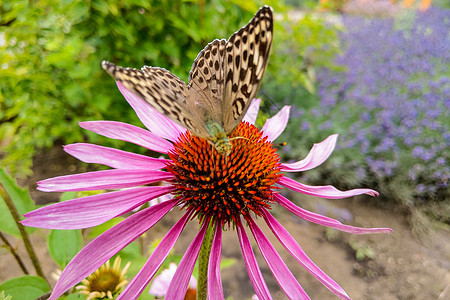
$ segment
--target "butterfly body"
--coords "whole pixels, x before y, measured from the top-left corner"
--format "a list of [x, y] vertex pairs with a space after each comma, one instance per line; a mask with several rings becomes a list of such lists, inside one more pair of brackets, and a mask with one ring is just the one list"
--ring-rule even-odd
[[222, 155], [227, 156], [231, 153], [232, 147], [230, 140], [224, 130], [222, 126], [220, 126], [217, 122], [210, 120], [206, 125], [206, 127], [212, 138], [211, 141], [218, 153]]
[[265, 70], [270, 52], [273, 35], [273, 15], [270, 7], [264, 6], [258, 11], [250, 22], [231, 36], [228, 40], [215, 40], [207, 45], [198, 55], [194, 62], [189, 75], [189, 84], [187, 85], [172, 73], [162, 68], [145, 66], [141, 70], [129, 68], [123, 68], [109, 62], [103, 61], [102, 66], [115, 80], [122, 83], [124, 87], [160, 112], [187, 129], [194, 135], [206, 139], [211, 142], [219, 153], [227, 157], [231, 151], [232, 145], [228, 137], [242, 120], [258, 90]]

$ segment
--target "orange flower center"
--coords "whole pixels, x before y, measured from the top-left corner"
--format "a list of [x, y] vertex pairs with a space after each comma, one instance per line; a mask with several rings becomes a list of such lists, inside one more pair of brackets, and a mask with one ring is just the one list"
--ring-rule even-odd
[[279, 172], [280, 168], [279, 157], [272, 143], [263, 138], [263, 133], [254, 126], [246, 122], [240, 124], [229, 137], [233, 145], [231, 153], [227, 156], [220, 155], [207, 140], [192, 135], [188, 132], [180, 136], [179, 140], [174, 145], [174, 149], [169, 153], [172, 163], [166, 169], [176, 177], [171, 183], [178, 188], [183, 206], [189, 210], [194, 210], [200, 219], [221, 219], [222, 224], [234, 222], [241, 216], [248, 218], [251, 212], [261, 216], [261, 208], [270, 208], [270, 204], [273, 200], [273, 189], [279, 188], [274, 186], [281, 176]]

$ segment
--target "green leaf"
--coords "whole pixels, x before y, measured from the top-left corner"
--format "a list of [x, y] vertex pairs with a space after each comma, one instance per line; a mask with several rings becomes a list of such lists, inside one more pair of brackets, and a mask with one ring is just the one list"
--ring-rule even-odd
[[0, 300], [12, 300], [12, 296], [10, 295], [6, 295], [4, 291], [1, 291], [0, 294]]
[[61, 194], [60, 199], [61, 202], [69, 200], [76, 198], [76, 194], [78, 193], [75, 192], [65, 192]]
[[5, 291], [5, 295], [11, 295], [13, 299], [35, 299], [50, 291], [50, 288], [47, 282], [41, 277], [33, 276], [25, 275], [27, 276], [18, 277], [5, 281], [0, 285], [0, 290]]
[[[14, 179], [9, 176], [4, 169], [0, 169], [0, 183], [4, 188], [7, 194], [9, 195], [18, 211], [21, 215], [30, 211], [34, 209], [35, 205], [30, 196], [27, 189], [22, 189], [16, 184]], [[20, 233], [14, 220], [11, 214], [4, 201], [0, 194], [0, 230], [8, 234], [20, 237]]]
[[73, 19], [71, 20], [77, 21], [87, 15], [89, 11], [89, 5], [82, 1], [78, 1], [80, 2], [76, 2], [72, 9], [68, 10], [67, 12], [69, 17]]
[[61, 298], [58, 299], [71, 300], [81, 300], [85, 298], [81, 297], [79, 293], [75, 292], [75, 293], [70, 294], [66, 296], [62, 296]]
[[83, 239], [80, 230], [52, 230], [49, 236], [48, 243], [49, 251], [54, 260], [63, 268], [67, 265], [67, 264], [79, 251], [83, 245]]
[[20, 237], [20, 233], [18, 228], [11, 214], [10, 213], [8, 208], [2, 196], [0, 194], [0, 231], [4, 232], [11, 235], [18, 237]]
[[1, 168], [0, 171], [0, 182], [3, 186], [11, 198], [18, 209], [19, 213], [23, 214], [32, 210], [35, 208], [34, 202], [32, 200], [29, 194], [28, 189], [24, 188], [20, 188], [15, 182], [15, 180], [6, 173], [5, 169]]
[[221, 269], [223, 269], [228, 268], [232, 266], [236, 263], [236, 259], [235, 259], [229, 258], [231, 259], [225, 259], [221, 260]]
[[128, 273], [129, 277], [135, 276], [141, 269], [144, 264], [145, 264], [149, 257], [149, 255], [142, 255], [140, 249], [141, 251], [138, 241], [135, 241], [130, 244], [122, 250], [117, 254], [121, 257], [123, 266], [124, 265], [130, 261], [131, 263]]

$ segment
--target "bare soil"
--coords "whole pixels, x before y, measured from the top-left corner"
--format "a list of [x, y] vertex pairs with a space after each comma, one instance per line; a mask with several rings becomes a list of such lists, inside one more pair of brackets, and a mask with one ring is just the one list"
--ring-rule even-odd
[[[328, 230], [324, 227], [303, 221], [276, 205], [273, 208], [273, 214], [295, 238], [312, 260], [345, 289], [352, 299], [450, 299], [450, 232], [445, 230], [436, 230], [418, 238], [412, 234], [408, 221], [408, 217], [392, 208], [375, 207], [372, 201], [364, 197], [336, 200], [327, 200], [308, 197], [298, 194], [292, 194], [288, 197], [298, 205], [337, 218], [348, 218], [347, 224], [364, 227], [389, 227], [394, 230], [392, 234], [364, 235], [354, 235]], [[58, 193], [44, 193], [35, 190], [37, 180], [55, 176], [86, 171], [88, 166], [80, 163], [63, 152], [61, 147], [56, 147], [43, 154], [37, 156], [34, 162], [34, 175], [25, 181], [19, 182], [24, 186], [28, 185], [34, 200], [40, 204], [58, 200]], [[234, 299], [248, 299], [254, 294], [242, 258], [236, 233], [231, 230], [224, 233], [223, 250], [223, 257], [237, 260], [231, 267], [222, 270], [222, 277], [225, 295]], [[338, 299], [296, 262], [279, 243], [260, 219], [259, 224], [300, 283], [312, 299]], [[36, 231], [32, 236], [32, 240], [47, 276], [57, 268], [48, 253], [44, 231]], [[21, 270], [6, 249], [0, 249], [0, 281], [22, 275]], [[163, 237], [180, 216], [181, 212], [173, 210], [147, 234], [148, 243], [153, 239]], [[264, 277], [275, 299], [286, 299], [258, 250], [255, 242], [252, 242]], [[175, 251], [182, 255], [198, 230], [198, 223], [190, 222], [175, 247]], [[355, 249], [372, 249], [373, 257], [357, 261]], [[21, 255], [26, 258], [23, 244], [9, 236]], [[32, 270], [31, 263], [26, 260], [27, 267]]]

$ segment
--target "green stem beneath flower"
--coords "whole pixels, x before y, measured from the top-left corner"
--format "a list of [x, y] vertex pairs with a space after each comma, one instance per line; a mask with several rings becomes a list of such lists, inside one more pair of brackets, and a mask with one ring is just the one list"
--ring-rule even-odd
[[197, 290], [197, 300], [207, 300], [207, 282], [208, 268], [210, 253], [214, 236], [215, 230], [215, 222], [209, 221], [208, 227], [200, 250], [199, 257], [198, 279]]
[[25, 274], [29, 274], [29, 272], [26, 267], [24, 263], [14, 247], [11, 244], [6, 237], [1, 231], [0, 233], [0, 239], [4, 242], [5, 246], [13, 256], [19, 265], [22, 270]]
[[0, 193], [4, 200], [18, 228], [25, 246], [27, 252], [30, 258], [35, 269], [37, 275], [41, 277], [45, 280], [50, 284], [44, 275], [42, 268], [35, 252], [33, 248], [27, 232], [23, 225], [20, 222], [20, 216], [12, 200], [1, 184], [0, 185]]

